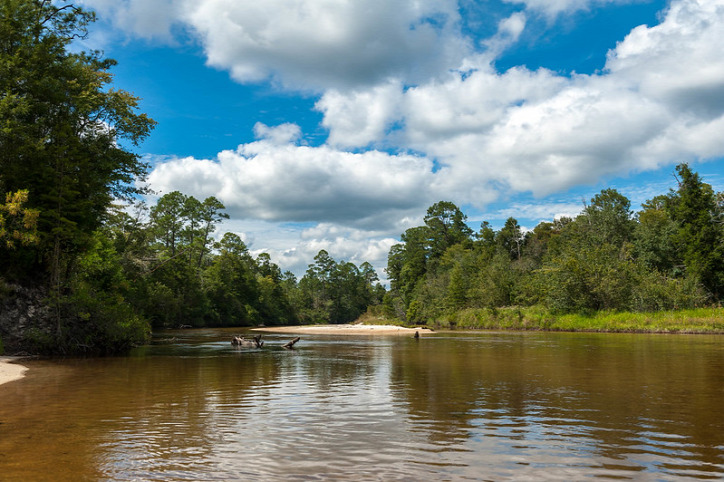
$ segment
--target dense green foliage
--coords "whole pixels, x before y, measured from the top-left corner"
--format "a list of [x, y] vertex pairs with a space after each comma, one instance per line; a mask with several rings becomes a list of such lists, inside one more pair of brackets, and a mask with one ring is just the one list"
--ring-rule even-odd
[[146, 115], [136, 113], [137, 99], [128, 93], [108, 87], [112, 79], [109, 70], [116, 62], [101, 57], [100, 53], [70, 53], [68, 47], [73, 39], [83, 35], [94, 15], [71, 5], [59, 7], [49, 1], [7, 0], [0, 5], [0, 59], [2, 63], [0, 88], [0, 192], [28, 191], [27, 207], [38, 210], [39, 243], [20, 264], [15, 255], [13, 276], [34, 276], [49, 269], [56, 285], [61, 283], [72, 268], [73, 257], [91, 242], [91, 233], [100, 226], [108, 206], [114, 197], [126, 197], [139, 193], [133, 182], [146, 171], [138, 156], [120, 146], [120, 141], [136, 144], [147, 136], [154, 124]]
[[110, 88], [112, 60], [104, 59], [96, 52], [71, 52], [68, 47], [73, 40], [85, 35], [87, 25], [94, 19], [92, 14], [72, 5], [40, 0], [7, 0], [0, 3], [0, 168], [0, 194], [7, 198], [4, 218], [15, 224], [0, 251], [0, 270], [5, 281], [43, 289], [48, 294], [55, 334], [37, 327], [28, 335], [37, 346], [49, 346], [51, 337], [59, 352], [71, 347], [104, 347], [97, 351], [106, 351], [145, 339], [148, 332], [145, 323], [134, 320], [118, 289], [103, 292], [84, 274], [83, 259], [95, 250], [98, 242], [93, 233], [101, 226], [112, 199], [129, 197], [139, 193], [133, 182], [144, 175], [146, 167], [137, 155], [122, 147], [121, 142], [135, 145], [148, 135], [154, 124], [147, 116], [136, 112], [137, 99], [126, 92]]
[[299, 283], [291, 272], [283, 273], [265, 252], [253, 258], [240, 236], [226, 232], [218, 242], [212, 236], [218, 224], [227, 217], [223, 212], [224, 207], [214, 196], [201, 201], [176, 191], [165, 195], [145, 214], [146, 208], [140, 204], [134, 217], [123, 211], [117, 211], [96, 234], [94, 248], [87, 252], [81, 265], [86, 268], [86, 276], [107, 292], [119, 287], [126, 287], [123, 294], [135, 311], [156, 327], [195, 326], [237, 326], [295, 324], [302, 322], [340, 323], [355, 319], [377, 300], [381, 299], [374, 269], [366, 262], [360, 269], [351, 263], [334, 261], [325, 250], [320, 252]]
[[294, 297], [298, 310], [299, 320], [305, 323], [345, 323], [355, 320], [372, 305], [379, 305], [384, 294], [384, 288], [377, 282], [378, 278], [372, 266], [365, 262], [359, 268], [352, 263], [346, 262], [336, 263], [325, 250], [321, 250], [317, 255], [304, 276], [300, 281]]
[[493, 320], [501, 308], [535, 306], [557, 316], [570, 313], [589, 314], [597, 312], [653, 312], [661, 310], [674, 310], [720, 304], [724, 292], [724, 232], [722, 194], [718, 194], [684, 163], [676, 167], [678, 188], [646, 202], [640, 212], [633, 214], [628, 199], [613, 189], [606, 189], [597, 194], [576, 218], [544, 222], [525, 234], [514, 218], [510, 218], [500, 230], [494, 231], [486, 221], [482, 223], [480, 231], [472, 236], [464, 223], [465, 217], [455, 205], [440, 202], [429, 209], [424, 225], [408, 229], [401, 237], [403, 243], [393, 246], [389, 254], [387, 271], [391, 281], [391, 290], [384, 298], [385, 315], [414, 323], [479, 327], [481, 319]]

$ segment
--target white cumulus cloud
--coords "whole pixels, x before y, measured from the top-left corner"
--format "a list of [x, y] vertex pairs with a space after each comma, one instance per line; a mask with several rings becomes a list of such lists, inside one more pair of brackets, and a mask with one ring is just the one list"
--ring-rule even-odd
[[241, 2], [234, 0], [206, 0], [192, 4], [184, 19], [198, 34], [203, 44], [210, 65], [230, 71], [233, 78], [242, 82], [253, 82], [274, 79], [286, 87], [316, 90], [329, 88], [367, 85], [391, 78], [403, 77], [409, 80], [423, 80], [457, 64], [468, 49], [467, 41], [458, 34], [459, 15], [456, 2], [452, 0], [433, 0], [422, 2], [411, 0], [370, 0], [362, 2], [345, 0], [266, 0], [262, 2]]
[[[274, 128], [257, 124], [256, 133], [265, 136], [254, 142], [240, 145], [236, 150], [221, 151], [215, 160], [200, 160], [189, 158], [173, 159], [158, 163], [147, 179], [152, 188], [162, 193], [178, 190], [202, 198], [213, 194], [222, 201], [233, 215], [240, 218], [297, 221], [333, 221], [359, 225], [372, 220], [379, 221], [380, 213], [402, 213], [420, 206], [433, 198], [430, 188], [433, 176], [431, 162], [425, 158], [409, 155], [393, 155], [378, 151], [353, 153], [336, 150], [327, 146], [313, 147], [299, 145], [293, 142], [298, 132], [297, 127], [287, 124]], [[387, 224], [397, 221], [394, 217]]]
[[388, 79], [401, 78], [411, 82], [422, 81], [457, 65], [471, 49], [470, 41], [460, 34], [460, 17], [457, 0], [367, 0], [363, 2], [346, 0], [267, 0], [256, 2], [227, 0], [81, 0], [84, 5], [95, 10], [117, 28], [134, 37], [159, 40], [173, 43], [173, 27], [179, 27], [195, 36], [203, 48], [210, 66], [229, 71], [232, 77], [239, 82], [256, 82], [271, 81], [290, 89], [320, 92], [332, 88], [346, 88], [377, 83]]
[[328, 90], [315, 105], [316, 109], [324, 113], [322, 125], [331, 131], [327, 143], [339, 147], [366, 146], [384, 138], [391, 122], [399, 117], [399, 104], [402, 97], [403, 87], [399, 82], [390, 81], [370, 89], [364, 89], [360, 91], [342, 92], [338, 90]]

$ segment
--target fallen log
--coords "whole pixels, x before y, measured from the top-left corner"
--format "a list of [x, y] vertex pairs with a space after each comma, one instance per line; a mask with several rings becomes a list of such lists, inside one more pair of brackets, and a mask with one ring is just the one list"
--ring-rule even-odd
[[234, 336], [231, 341], [231, 344], [234, 346], [246, 347], [259, 348], [263, 347], [264, 343], [261, 339], [261, 335], [257, 335], [250, 340], [239, 336]]
[[296, 343], [300, 341], [300, 337], [297, 337], [283, 345], [283, 348], [288, 349], [293, 349], [293, 347]]

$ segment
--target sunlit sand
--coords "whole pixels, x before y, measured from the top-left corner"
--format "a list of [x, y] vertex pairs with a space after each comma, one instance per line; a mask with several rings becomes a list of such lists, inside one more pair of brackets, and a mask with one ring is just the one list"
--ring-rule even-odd
[[373, 335], [403, 335], [414, 336], [415, 331], [421, 334], [431, 333], [431, 330], [424, 328], [408, 328], [391, 325], [372, 325], [350, 324], [336, 324], [332, 325], [312, 325], [256, 328], [252, 331], [258, 331], [293, 334], [312, 334], [355, 335], [366, 334]]
[[23, 366], [11, 362], [18, 359], [14, 357], [0, 357], [0, 385], [23, 378], [27, 368]]

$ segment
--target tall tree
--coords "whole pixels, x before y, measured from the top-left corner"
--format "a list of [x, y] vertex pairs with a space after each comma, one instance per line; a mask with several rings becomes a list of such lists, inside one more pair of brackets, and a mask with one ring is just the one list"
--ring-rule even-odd
[[488, 258], [492, 257], [496, 249], [495, 237], [496, 233], [488, 221], [483, 221], [481, 224], [480, 230], [474, 235], [475, 239], [474, 245], [482, 254]]
[[86, 35], [88, 24], [94, 20], [94, 15], [75, 5], [47, 0], [5, 0], [0, 5], [0, 134], [0, 191], [13, 192], [22, 189], [29, 190], [27, 207], [39, 210], [40, 256], [36, 256], [35, 268], [49, 268], [53, 285], [57, 288], [72, 267], [75, 257], [92, 242], [92, 232], [98, 228], [112, 199], [138, 193], [133, 180], [143, 177], [147, 167], [138, 156], [124, 148], [125, 143], [136, 145], [147, 136], [155, 122], [136, 111], [138, 99], [127, 92], [108, 87], [113, 79], [109, 71], [116, 61], [102, 58], [99, 52], [71, 52], [68, 48], [73, 39]]
[[615, 246], [620, 246], [631, 239], [634, 227], [629, 199], [613, 188], [603, 190], [592, 198], [590, 204], [585, 207], [582, 220], [590, 227], [588, 234], [595, 238], [592, 242], [599, 243], [609, 243]]
[[201, 268], [204, 258], [210, 250], [211, 239], [211, 235], [215, 230], [217, 225], [224, 219], [228, 219], [229, 215], [223, 212], [225, 206], [215, 197], [212, 196], [205, 199], [199, 208], [200, 231], [200, 235], [198, 243], [199, 248], [197, 262], [199, 268]]
[[441, 201], [434, 204], [428, 208], [424, 221], [429, 230], [429, 234], [430, 238], [429, 242], [431, 257], [438, 258], [443, 255], [446, 249], [454, 245], [469, 239], [472, 234], [472, 231], [465, 222], [467, 218], [457, 206], [451, 202]]
[[678, 230], [678, 225], [673, 219], [668, 208], [672, 200], [671, 196], [661, 195], [642, 203], [642, 210], [637, 213], [636, 217], [637, 221], [634, 232], [634, 246], [636, 255], [647, 267], [668, 275], [680, 275], [683, 267], [675, 242], [675, 237]]
[[506, 221], [503, 228], [496, 234], [496, 241], [504, 253], [512, 259], [520, 259], [521, 257], [523, 242], [525, 238], [520, 226], [515, 218], [509, 217]]
[[[171, 257], [175, 257], [178, 249], [184, 239], [188, 241], [189, 237], [194, 238], [189, 233], [190, 228], [185, 225], [185, 215], [188, 210], [189, 202], [188, 197], [178, 191], [174, 191], [166, 194], [159, 199], [156, 205], [151, 208], [150, 215], [151, 223], [155, 238], [166, 250], [166, 256]], [[193, 199], [198, 204], [197, 200]]]
[[213, 260], [211, 264], [204, 272], [205, 280], [205, 291], [210, 301], [211, 309], [205, 316], [208, 323], [216, 325], [230, 325], [234, 326], [258, 323], [257, 315], [258, 311], [259, 289], [258, 284], [253, 272], [254, 261], [249, 254], [246, 245], [238, 235], [226, 232], [218, 244], [219, 253]]
[[398, 288], [407, 306], [410, 301], [410, 297], [416, 286], [422, 279], [428, 270], [430, 229], [426, 226], [420, 226], [407, 229], [401, 238], [404, 243], [404, 249], [402, 257], [402, 264], [397, 282]]
[[718, 300], [724, 295], [724, 235], [717, 221], [718, 204], [716, 195], [709, 184], [703, 182], [698, 174], [692, 171], [687, 164], [681, 164], [676, 167], [679, 185], [672, 203], [672, 216], [679, 226], [674, 239], [681, 253], [688, 272], [698, 278], [706, 289]]

